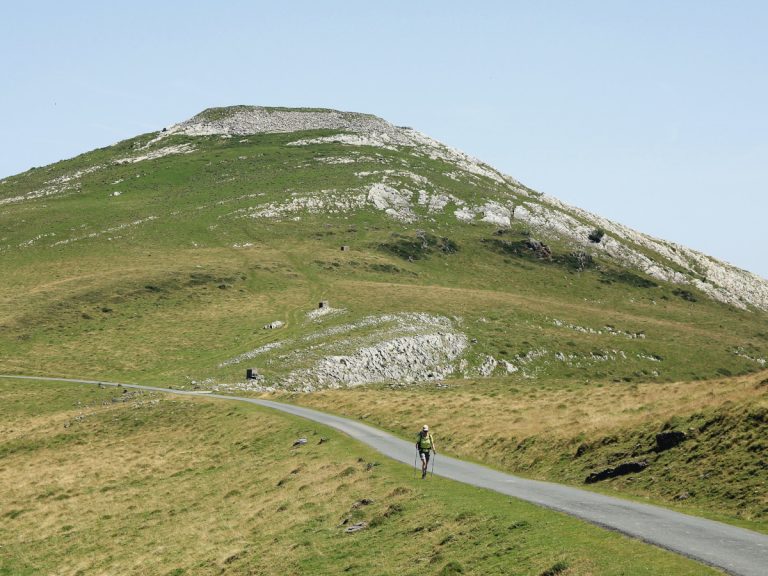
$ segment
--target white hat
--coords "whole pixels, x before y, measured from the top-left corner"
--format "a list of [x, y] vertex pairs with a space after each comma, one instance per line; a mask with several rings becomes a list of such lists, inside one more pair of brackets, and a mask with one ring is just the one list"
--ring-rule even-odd
[[429, 429], [428, 425], [425, 424], [422, 429], [424, 431], [429, 431]]

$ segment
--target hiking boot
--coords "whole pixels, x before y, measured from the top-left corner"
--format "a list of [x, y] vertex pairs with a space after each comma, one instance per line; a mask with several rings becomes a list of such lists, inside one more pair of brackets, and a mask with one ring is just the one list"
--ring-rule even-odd
[[427, 474], [427, 472], [426, 471], [422, 471], [422, 475], [421, 478], [424, 479], [426, 478]]

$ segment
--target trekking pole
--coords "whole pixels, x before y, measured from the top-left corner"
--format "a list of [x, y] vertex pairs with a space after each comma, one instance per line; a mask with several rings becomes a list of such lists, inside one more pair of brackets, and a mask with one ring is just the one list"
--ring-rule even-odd
[[417, 463], [419, 455], [419, 454], [417, 449], [414, 462], [414, 480], [417, 476]]
[[431, 472], [431, 477], [433, 477], [434, 473], [434, 466], [436, 457], [436, 453], [433, 449], [432, 461]]

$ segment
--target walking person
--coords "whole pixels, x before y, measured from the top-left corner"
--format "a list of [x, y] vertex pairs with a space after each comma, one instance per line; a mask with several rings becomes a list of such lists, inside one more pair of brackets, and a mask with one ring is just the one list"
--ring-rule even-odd
[[436, 450], [434, 440], [429, 430], [429, 426], [425, 424], [417, 436], [416, 447], [421, 460], [422, 472], [422, 479], [426, 478], [430, 457], [430, 451], [436, 455]]

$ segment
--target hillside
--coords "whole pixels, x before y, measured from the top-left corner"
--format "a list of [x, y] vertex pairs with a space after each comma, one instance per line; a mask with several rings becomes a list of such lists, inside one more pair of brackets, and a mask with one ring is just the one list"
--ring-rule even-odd
[[[204, 575], [364, 574], [515, 574], [578, 576], [594, 574], [637, 576], [722, 574], [688, 559], [530, 504], [435, 477], [422, 483], [407, 466], [380, 459], [377, 454], [339, 433], [305, 421], [240, 404], [50, 382], [11, 382], [0, 378], [0, 454], [3, 459], [0, 476], [0, 575], [21, 576], [44, 574]], [[307, 437], [307, 445], [292, 446], [298, 437]]]
[[[3, 371], [45, 373], [52, 364], [62, 376], [96, 373], [117, 377], [156, 377], [178, 386], [184, 380], [244, 388], [245, 366], [259, 369], [258, 387], [307, 389], [383, 381], [396, 383], [449, 377], [507, 375], [513, 378], [573, 377], [652, 381], [746, 373], [766, 366], [768, 285], [763, 279], [677, 245], [654, 239], [537, 193], [496, 170], [408, 128], [396, 127], [374, 116], [323, 110], [238, 107], [209, 110], [178, 125], [0, 181], [0, 258], [10, 280], [0, 293]], [[312, 311], [322, 299], [330, 302], [328, 309]], [[261, 329], [272, 322], [283, 323], [278, 330]]]
[[[640, 456], [650, 460], [648, 478], [665, 469], [665, 482], [611, 480], [617, 490], [761, 524], [766, 518], [763, 430], [766, 387], [761, 384], [768, 354], [768, 281], [684, 247], [642, 234], [537, 192], [481, 162], [409, 128], [396, 127], [375, 116], [318, 109], [240, 107], [209, 109], [184, 122], [0, 181], [0, 261], [6, 282], [0, 283], [0, 373], [100, 378], [186, 388], [278, 394], [366, 419], [403, 434], [434, 414], [448, 449], [513, 471], [580, 484], [589, 474]], [[691, 430], [698, 440], [656, 457], [651, 438], [665, 428]], [[739, 449], [728, 455], [713, 451], [717, 440], [697, 430], [713, 417]], [[716, 471], [703, 479], [681, 463], [702, 459]], [[733, 492], [721, 488], [733, 480], [725, 471], [735, 466], [748, 471]], [[571, 458], [582, 442], [587, 445], [585, 458]], [[677, 480], [692, 488], [676, 490]]]

